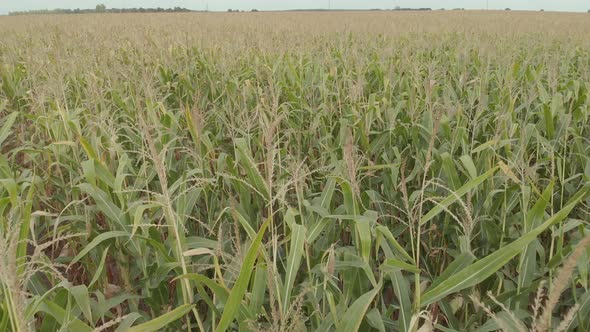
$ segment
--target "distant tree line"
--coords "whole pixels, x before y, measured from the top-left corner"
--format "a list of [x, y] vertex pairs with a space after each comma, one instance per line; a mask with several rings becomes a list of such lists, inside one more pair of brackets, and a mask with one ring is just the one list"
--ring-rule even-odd
[[[227, 12], [234, 13], [246, 12], [246, 10], [232, 9], [227, 9]], [[257, 9], [251, 9], [250, 12], [259, 12], [259, 10]]]
[[394, 10], [399, 11], [430, 11], [433, 9], [431, 8], [405, 8], [398, 6], [397, 5], [394, 9]]
[[95, 13], [161, 13], [184, 12], [192, 12], [189, 9], [180, 7], [168, 8], [160, 8], [162, 7], [152, 8], [107, 8], [103, 5], [97, 5], [95, 9], [62, 9], [40, 10], [18, 11], [10, 12], [9, 15], [27, 15], [50, 14], [72, 14]]
[[[393, 9], [382, 9], [378, 8], [368, 9], [342, 9], [334, 8], [330, 9], [322, 8], [324, 9], [318, 8], [314, 8], [304, 9], [306, 8], [299, 9], [295, 9], [283, 10], [289, 12], [339, 12], [372, 11], [432, 11], [432, 8], [405, 8], [397, 7]], [[465, 10], [462, 8], [457, 8], [453, 10]], [[445, 10], [443, 8], [439, 10]]]

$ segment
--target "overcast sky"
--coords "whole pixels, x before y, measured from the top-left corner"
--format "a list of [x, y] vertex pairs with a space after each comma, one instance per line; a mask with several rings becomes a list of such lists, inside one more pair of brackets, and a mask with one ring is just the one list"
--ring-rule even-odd
[[[265, 10], [299, 9], [304, 8], [325, 8], [329, 7], [343, 9], [366, 9], [375, 8], [390, 9], [396, 6], [407, 7], [455, 8], [460, 7], [471, 9], [483, 9], [487, 7], [487, 0], [420, 0], [416, 1], [404, 0], [264, 0], [122, 0], [0, 0], [0, 13], [6, 13], [12, 11], [38, 9], [69, 8], [94, 8], [97, 3], [103, 3], [110, 8], [133, 7], [170, 7], [179, 6], [199, 10], [207, 8], [212, 11], [223, 11], [229, 8], [244, 10], [256, 9]], [[503, 9], [507, 7], [519, 10], [537, 10], [542, 9], [560, 11], [587, 11], [590, 7], [590, 1], [584, 0], [489, 0], [489, 9]]]

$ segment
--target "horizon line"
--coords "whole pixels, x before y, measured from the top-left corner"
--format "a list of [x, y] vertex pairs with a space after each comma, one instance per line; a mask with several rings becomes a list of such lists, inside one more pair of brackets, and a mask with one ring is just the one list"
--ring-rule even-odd
[[[487, 11], [493, 12], [498, 11], [536, 12], [561, 13], [586, 13], [585, 10], [578, 11], [566, 10], [529, 9], [495, 8], [449, 8], [439, 7], [435, 8], [425, 7], [420, 7], [414, 8], [410, 7], [397, 9], [393, 8], [305, 8], [283, 9], [266, 9], [268, 10], [254, 8], [248, 9], [237, 9], [229, 8], [225, 10], [212, 10], [194, 9], [183, 7], [179, 8], [188, 10], [184, 13], [229, 13], [231, 9], [235, 13], [247, 13], [256, 12], [260, 13], [267, 12], [312, 12], [317, 11], [328, 12], [351, 11], [388, 11], [409, 12], [420, 11], [424, 12], [433, 11]], [[42, 9], [12, 10], [10, 11], [0, 11], [0, 16], [8, 16], [12, 13], [23, 13], [39, 11], [78, 10], [88, 11], [96, 8], [44, 8]], [[174, 7], [113, 7], [106, 10], [122, 10], [137, 9], [154, 10], [160, 8], [166, 10], [176, 8]], [[78, 14], [89, 14], [87, 12]], [[109, 14], [112, 12], [107, 12], [104, 14]]]

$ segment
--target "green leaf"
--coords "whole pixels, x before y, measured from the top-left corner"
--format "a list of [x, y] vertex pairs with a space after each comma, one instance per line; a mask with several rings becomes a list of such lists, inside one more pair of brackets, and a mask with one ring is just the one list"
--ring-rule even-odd
[[377, 226], [376, 228], [378, 232], [380, 232], [389, 243], [389, 244], [393, 246], [393, 250], [397, 253], [399, 258], [403, 259], [408, 262], [414, 263], [414, 261], [412, 257], [408, 254], [398, 242], [388, 228], [384, 226]]
[[121, 210], [111, 199], [104, 191], [87, 183], [79, 184], [80, 189], [92, 197], [92, 198], [96, 203], [101, 212], [105, 214], [110, 220], [117, 222], [123, 227], [125, 226], [124, 215]]
[[430, 286], [432, 288], [436, 287], [439, 283], [451, 277], [465, 268], [471, 264], [477, 258], [473, 254], [469, 253], [462, 253], [449, 264], [446, 268]]
[[[137, 300], [141, 298], [141, 296], [133, 295], [123, 292], [110, 298], [106, 299], [104, 297], [101, 293], [101, 295], [97, 302], [93, 307], [93, 315], [95, 322], [106, 315], [111, 311], [122, 303], [126, 301]], [[96, 291], [95, 294], [98, 298], [98, 294]]]
[[464, 167], [467, 171], [471, 179], [475, 179], [477, 176], [477, 170], [474, 163], [472, 159], [469, 155], [465, 155], [459, 158], [461, 161]]
[[429, 221], [443, 211], [447, 207], [458, 200], [463, 196], [470, 191], [474, 189], [490, 177], [497, 171], [499, 167], [495, 167], [482, 175], [469, 181], [455, 192], [450, 195], [444, 199], [440, 202], [427, 213], [424, 215], [420, 221], [421, 226], [422, 225]]
[[289, 309], [291, 292], [297, 273], [299, 269], [301, 260], [303, 255], [303, 251], [305, 240], [306, 231], [305, 226], [294, 224], [291, 227], [292, 231], [291, 235], [289, 257], [288, 255], [286, 270], [283, 293], [283, 314], [285, 315]]
[[205, 276], [198, 274], [187, 274], [179, 276], [175, 279], [187, 279], [196, 281], [205, 285], [212, 291], [221, 303], [225, 303], [229, 297], [229, 291], [225, 288], [209, 278]]
[[253, 184], [256, 189], [265, 199], [270, 200], [270, 191], [264, 179], [260, 173], [253, 159], [249, 148], [247, 142], [244, 138], [237, 138], [235, 142], [240, 162], [240, 163], [244, 168], [247, 174], [249, 179], [253, 182]]
[[333, 222], [333, 221], [327, 218], [321, 218], [311, 226], [307, 238], [307, 242], [311, 244], [321, 235], [323, 231], [329, 224]]
[[128, 330], [135, 321], [141, 318], [141, 314], [134, 312], [129, 314], [128, 314], [126, 318], [121, 322], [115, 331], [116, 332], [124, 332], [128, 331]]
[[254, 240], [256, 236], [256, 233], [246, 218], [236, 209], [232, 210], [235, 214], [236, 218], [240, 224], [246, 231], [246, 232], [251, 240]]
[[7, 190], [9, 196], [10, 204], [14, 207], [18, 206], [18, 186], [15, 180], [10, 178], [8, 179], [0, 179], [0, 186]]
[[104, 251], [101, 257], [101, 259], [97, 268], [94, 272], [94, 275], [91, 281], [87, 286], [91, 288], [98, 280], [101, 275], [104, 268], [104, 267], [110, 246], [104, 250]]
[[33, 198], [35, 191], [35, 186], [31, 183], [27, 196], [25, 206], [21, 216], [19, 236], [17, 250], [17, 259], [18, 263], [17, 270], [17, 276], [20, 278], [24, 273], [25, 269], [25, 265], [27, 254], [27, 250], [28, 240], [30, 232], [31, 226], [31, 214], [33, 202]]
[[545, 105], [543, 114], [545, 123], [545, 127], [547, 134], [547, 138], [551, 139], [554, 137], [555, 133], [555, 128], [554, 124], [553, 115], [550, 108], [546, 106]]
[[381, 314], [380, 313], [376, 308], [373, 308], [367, 313], [366, 318], [370, 326], [376, 329], [380, 332], [384, 332], [386, 331]]
[[226, 331], [229, 326], [234, 319], [239, 308], [249, 282], [262, 240], [264, 234], [271, 220], [270, 217], [262, 226], [255, 240], [252, 242], [243, 262], [238, 278], [232, 289], [228, 300], [225, 307], [219, 324], [216, 329], [217, 332]]
[[424, 306], [431, 304], [450, 294], [478, 284], [496, 272], [516, 255], [522, 252], [522, 248], [526, 246], [545, 230], [566, 218], [569, 214], [590, 192], [590, 184], [586, 184], [583, 188], [579, 190], [573, 198], [557, 213], [535, 229], [509, 244], [499, 249], [493, 253], [463, 269], [444, 280], [437, 281], [423, 294], [421, 305]]
[[[533, 242], [525, 247], [520, 256], [520, 260], [518, 270], [518, 289], [521, 290], [530, 286], [533, 279], [537, 262], [535, 240]], [[555, 181], [553, 179], [544, 191], [531, 210], [527, 211], [526, 216], [524, 230], [528, 232], [541, 223], [547, 206], [550, 201]]]
[[137, 230], [142, 223], [144, 214], [146, 210], [156, 208], [161, 206], [157, 204], [143, 204], [136, 207], [133, 212], [133, 224], [132, 231], [130, 237], [131, 239], [134, 236]]
[[[210, 307], [217, 313], [218, 313], [217, 307], [213, 304], [208, 295], [202, 287], [201, 284], [207, 286], [215, 295], [217, 301], [223, 306], [225, 306], [230, 294], [228, 290], [214, 281], [210, 279], [205, 276], [197, 274], [188, 274], [177, 277], [175, 280], [180, 279], [187, 279], [197, 281], [197, 287], [199, 294]], [[249, 311], [247, 307], [242, 303], [240, 303], [239, 311], [240, 315], [239, 317], [249, 317]]]
[[542, 219], [545, 213], [545, 210], [551, 199], [555, 182], [553, 179], [543, 192], [541, 196], [537, 201], [531, 210], [527, 211], [526, 215], [525, 226], [525, 231], [527, 232], [538, 226], [538, 224], [542, 222]]
[[44, 299], [39, 306], [38, 311], [47, 313], [53, 317], [60, 325], [69, 327], [69, 331], [76, 332], [92, 332], [95, 330], [77, 318], [73, 317], [70, 321], [66, 321], [67, 317], [70, 316], [68, 312], [58, 305], [50, 300]]
[[443, 173], [446, 177], [448, 183], [450, 181], [449, 186], [452, 190], [456, 190], [460, 185], [460, 181], [459, 177], [454, 161], [451, 156], [448, 152], [443, 152], [440, 156], [442, 162], [441, 164]]
[[478, 328], [473, 331], [476, 332], [487, 332], [506, 331], [515, 332], [522, 331], [526, 331], [526, 329], [522, 323], [516, 320], [526, 319], [530, 314], [526, 312], [519, 310], [514, 311], [516, 312], [509, 313], [505, 311], [502, 311], [495, 314], [496, 319], [490, 319], [484, 324]]
[[[322, 192], [319, 202], [312, 205], [306, 206], [311, 210], [317, 213], [321, 217], [317, 218], [312, 218], [312, 224], [307, 226], [309, 230], [307, 233], [307, 242], [311, 244], [316, 240], [323, 231], [331, 222], [333, 221], [325, 217], [329, 214], [328, 212], [332, 199], [336, 184], [336, 179], [331, 176], [327, 182]], [[314, 205], [318, 203], [318, 206]]]
[[336, 183], [336, 179], [332, 177], [330, 178], [329, 178], [323, 190], [322, 191], [320, 202], [320, 206], [325, 209], [328, 209], [332, 200], [333, 194], [335, 190]]
[[411, 309], [412, 309], [409, 284], [400, 271], [396, 271], [391, 274], [392, 284], [394, 288], [394, 292], [397, 298], [400, 305], [399, 317], [400, 331], [409, 331], [412, 315]]
[[498, 143], [498, 140], [494, 139], [491, 140], [481, 144], [476, 148], [471, 151], [473, 152], [471, 153], [476, 154], [489, 148], [493, 150], [493, 146]]
[[84, 137], [80, 136], [79, 135], [79, 140], [82, 146], [88, 157], [88, 159], [96, 160], [98, 159], [98, 155], [97, 154], [89, 142]]
[[250, 311], [256, 314], [260, 314], [264, 310], [263, 306], [266, 294], [265, 291], [267, 287], [267, 279], [268, 275], [267, 268], [265, 264], [258, 264], [257, 266], [252, 288], [252, 292], [250, 301], [249, 306]]
[[388, 259], [383, 265], [383, 267], [395, 270], [395, 271], [404, 270], [414, 273], [420, 273], [420, 270], [414, 265], [409, 264], [395, 259]]
[[518, 267], [518, 280], [517, 284], [519, 292], [529, 287], [533, 280], [535, 271], [537, 270], [537, 257], [536, 248], [539, 243], [539, 241], [535, 239], [521, 250], [519, 266]]
[[20, 113], [18, 112], [14, 112], [9, 115], [5, 117], [5, 121], [0, 129], [0, 146], [11, 133], [11, 129], [16, 120]]
[[147, 322], [133, 327], [126, 331], [131, 332], [148, 332], [157, 331], [165, 327], [171, 323], [181, 318], [191, 311], [195, 306], [191, 304], [185, 304], [169, 312]]
[[370, 255], [372, 246], [371, 225], [375, 223], [377, 219], [377, 213], [374, 211], [366, 211], [364, 215], [367, 218], [355, 219], [355, 223], [356, 229], [361, 246], [361, 256], [366, 262], [370, 262]]
[[377, 287], [358, 298], [347, 310], [342, 321], [341, 327], [342, 325], [341, 331], [348, 332], [359, 331], [360, 326], [371, 303], [375, 297], [381, 289], [381, 283], [379, 283]]
[[370, 257], [370, 253], [372, 246], [372, 241], [371, 230], [372, 224], [376, 223], [377, 217], [377, 213], [374, 211], [367, 211], [362, 215], [330, 215], [325, 218], [330, 218], [342, 220], [351, 220], [355, 222], [355, 226], [356, 234], [360, 243], [357, 244], [358, 248], [362, 258], [367, 262], [369, 261]]
[[98, 186], [96, 180], [98, 179], [109, 187], [114, 189], [116, 179], [112, 174], [103, 164], [96, 160], [92, 159], [82, 162], [81, 165], [85, 176], [88, 182], [94, 186]]
[[130, 233], [122, 231], [111, 231], [100, 234], [93, 239], [89, 244], [85, 246], [83, 250], [78, 253], [74, 258], [70, 264], [73, 264], [77, 262], [94, 248], [104, 241], [114, 238], [121, 237], [128, 237]]
[[[409, 329], [412, 316], [412, 308], [410, 296], [409, 283], [404, 277], [401, 271], [395, 268], [393, 271], [384, 271], [389, 275], [394, 289], [394, 293], [398, 300], [399, 305], [398, 322], [400, 331], [408, 331]], [[386, 258], [391, 260], [394, 259], [394, 254], [388, 243], [385, 241], [378, 241], [380, 247], [383, 251]]]
[[339, 183], [341, 188], [344, 200], [344, 205], [348, 214], [352, 216], [359, 216], [360, 214], [354, 191], [353, 190], [351, 184], [347, 181], [340, 179]]
[[92, 315], [90, 303], [90, 297], [88, 292], [88, 288], [84, 285], [78, 285], [80, 286], [75, 286], [69, 289], [70, 293], [71, 293], [82, 312], [87, 321], [92, 322]]
[[588, 316], [590, 313], [590, 292], [587, 291], [578, 299], [577, 304], [579, 305], [578, 310], [576, 314], [576, 319], [571, 320], [564, 331], [575, 331], [579, 327], [579, 323], [584, 321], [584, 320], [588, 321]]
[[203, 189], [199, 188], [194, 188], [180, 194], [176, 194], [175, 203], [175, 209], [179, 216], [180, 222], [182, 223], [186, 222], [197, 202]]

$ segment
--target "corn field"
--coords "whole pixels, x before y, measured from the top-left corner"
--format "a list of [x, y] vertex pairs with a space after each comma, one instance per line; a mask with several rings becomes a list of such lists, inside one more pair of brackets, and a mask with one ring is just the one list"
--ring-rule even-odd
[[0, 331], [569, 331], [590, 331], [590, 20], [586, 14], [448, 11], [436, 12], [245, 13], [122, 14], [0, 17]]

